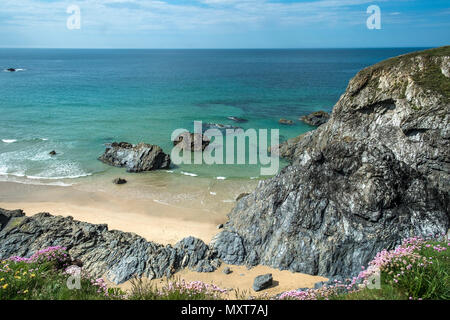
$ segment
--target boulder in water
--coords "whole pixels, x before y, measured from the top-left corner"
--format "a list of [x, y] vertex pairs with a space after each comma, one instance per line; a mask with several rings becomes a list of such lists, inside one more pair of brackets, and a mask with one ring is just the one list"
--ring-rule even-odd
[[327, 112], [323, 111], [317, 111], [308, 115], [300, 117], [299, 121], [300, 120], [306, 123], [307, 124], [314, 126], [319, 126], [327, 122], [330, 117], [330, 116]]
[[135, 145], [125, 142], [114, 142], [107, 147], [103, 155], [99, 157], [99, 160], [109, 165], [127, 168], [127, 172], [140, 172], [161, 169], [168, 169], [171, 163], [170, 156], [164, 153], [160, 146], [143, 143]]

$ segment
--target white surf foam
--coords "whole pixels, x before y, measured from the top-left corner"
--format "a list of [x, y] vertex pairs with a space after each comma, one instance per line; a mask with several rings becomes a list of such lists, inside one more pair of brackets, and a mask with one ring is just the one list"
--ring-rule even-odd
[[218, 176], [220, 177], [216, 177], [217, 180], [226, 180], [226, 177]]
[[187, 172], [181, 171], [181, 174], [189, 176], [195, 177], [199, 176], [196, 174]]
[[2, 142], [10, 144], [11, 143], [13, 143], [17, 141], [16, 139], [2, 139]]

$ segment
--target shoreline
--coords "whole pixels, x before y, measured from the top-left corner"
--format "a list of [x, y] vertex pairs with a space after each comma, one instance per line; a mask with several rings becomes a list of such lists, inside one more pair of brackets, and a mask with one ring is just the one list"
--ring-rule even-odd
[[[135, 233], [150, 241], [162, 244], [174, 244], [185, 237], [192, 236], [199, 238], [208, 244], [214, 235], [218, 232], [217, 225], [226, 222], [226, 214], [222, 212], [211, 213], [194, 208], [165, 204], [155, 199], [129, 199], [107, 191], [88, 191], [72, 186], [61, 187], [57, 186], [32, 185], [10, 182], [0, 182], [0, 207], [8, 210], [21, 209], [29, 216], [42, 212], [48, 212], [54, 215], [71, 216], [75, 219], [95, 224], [107, 224], [110, 230], [117, 230]], [[221, 203], [226, 207], [226, 203]]]
[[[216, 234], [220, 232], [216, 225], [227, 222], [227, 213], [223, 212], [214, 214], [206, 211], [200, 213], [197, 209], [160, 204], [149, 199], [125, 200], [115, 197], [111, 197], [110, 193], [102, 191], [93, 192], [72, 186], [60, 187], [62, 186], [31, 185], [12, 182], [0, 182], [0, 208], [9, 210], [22, 209], [28, 217], [41, 212], [48, 212], [55, 216], [71, 216], [76, 220], [97, 224], [107, 224], [109, 230], [117, 230], [134, 233], [150, 241], [165, 245], [169, 244], [173, 245], [185, 237], [192, 236], [200, 239], [208, 244]], [[236, 292], [249, 296], [274, 295], [287, 291], [302, 288], [312, 288], [316, 282], [327, 281], [327, 278], [300, 273], [294, 273], [287, 270], [280, 270], [260, 265], [249, 269], [245, 266], [239, 266], [222, 263], [218, 269], [209, 273], [202, 273], [186, 269], [179, 270], [171, 279], [163, 278], [153, 279], [143, 278], [143, 282], [149, 282], [157, 287], [166, 284], [168, 280], [202, 281], [206, 283], [212, 283], [224, 289], [230, 289], [226, 299], [233, 299], [237, 298]], [[267, 289], [260, 292], [253, 291], [252, 286], [255, 276], [272, 272], [274, 285]], [[128, 290], [132, 285], [130, 280], [118, 285], [108, 282], [113, 286]], [[223, 269], [228, 266], [232, 269], [232, 274], [224, 274]]]

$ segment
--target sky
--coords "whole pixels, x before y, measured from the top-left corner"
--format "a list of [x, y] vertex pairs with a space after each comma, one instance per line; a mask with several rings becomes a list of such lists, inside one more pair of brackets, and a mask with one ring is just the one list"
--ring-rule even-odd
[[[450, 0], [387, 0], [381, 1], [359, 0], [0, 0], [0, 47], [63, 48], [340, 48], [391, 47], [432, 47], [450, 44]], [[380, 29], [369, 29], [366, 22], [373, 12], [367, 13], [368, 6], [377, 5], [380, 10]], [[67, 12], [71, 6], [79, 9], [79, 16], [76, 10]]]

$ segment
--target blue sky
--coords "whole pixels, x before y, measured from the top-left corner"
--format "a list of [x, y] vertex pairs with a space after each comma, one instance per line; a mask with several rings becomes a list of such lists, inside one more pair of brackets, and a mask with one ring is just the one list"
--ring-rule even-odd
[[[379, 1], [357, 0], [0, 0], [0, 47], [102, 48], [311, 48], [364, 47], [430, 47], [450, 44], [450, 0], [391, 0]], [[369, 16], [366, 11], [370, 5], [378, 5], [381, 10], [381, 30], [369, 30], [366, 26], [366, 21]], [[69, 30], [65, 24], [70, 15], [66, 11], [70, 5], [78, 5], [81, 11], [81, 30]]]

